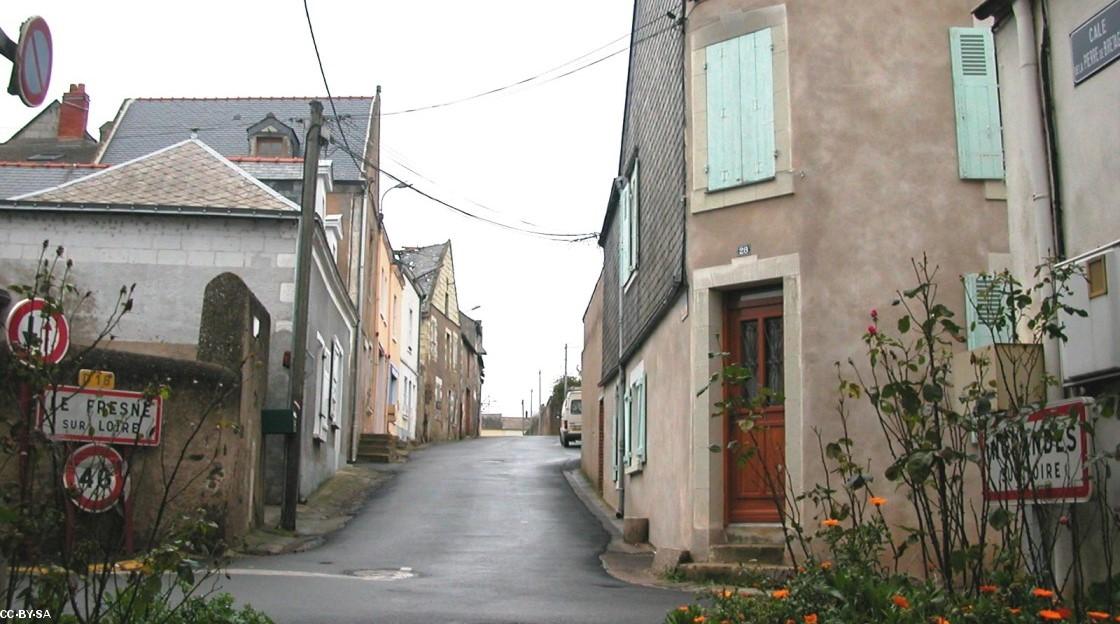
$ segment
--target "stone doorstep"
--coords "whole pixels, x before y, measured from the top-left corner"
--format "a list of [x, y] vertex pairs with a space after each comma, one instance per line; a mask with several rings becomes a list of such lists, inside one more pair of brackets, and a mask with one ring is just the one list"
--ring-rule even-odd
[[775, 546], [785, 549], [785, 535], [780, 525], [731, 525], [725, 531], [727, 544], [741, 544], [767, 546]]
[[733, 543], [731, 544], [713, 545], [710, 549], [710, 561], [718, 563], [737, 563], [750, 564], [754, 563], [772, 565], [782, 565], [785, 560], [785, 550], [782, 546], [767, 544], [751, 544]]
[[756, 581], [761, 576], [777, 581], [787, 578], [791, 571], [788, 567], [780, 565], [706, 562], [699, 563], [685, 563], [678, 566], [677, 571], [685, 579], [696, 582], [714, 582], [735, 585]]

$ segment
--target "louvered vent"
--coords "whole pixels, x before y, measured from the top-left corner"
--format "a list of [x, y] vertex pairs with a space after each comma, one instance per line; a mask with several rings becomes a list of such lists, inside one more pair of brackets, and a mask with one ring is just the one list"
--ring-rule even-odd
[[979, 276], [976, 283], [976, 309], [978, 320], [986, 327], [995, 328], [1001, 315], [1002, 299], [1002, 291], [1001, 284], [993, 277]]
[[960, 44], [962, 67], [962, 73], [966, 76], [984, 76], [988, 75], [987, 59], [984, 36], [979, 34], [961, 34], [960, 39]]

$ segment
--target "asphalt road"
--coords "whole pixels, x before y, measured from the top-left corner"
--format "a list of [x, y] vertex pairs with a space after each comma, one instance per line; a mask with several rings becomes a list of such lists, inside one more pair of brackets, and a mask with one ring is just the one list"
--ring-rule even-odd
[[414, 453], [393, 480], [379, 490], [354, 520], [319, 548], [304, 553], [237, 560], [223, 589], [284, 623], [403, 623], [446, 624], [659, 623], [668, 611], [690, 597], [679, 592], [634, 586], [615, 580], [603, 571], [598, 556], [608, 543], [608, 534], [575, 496], [560, 471], [578, 460], [579, 448], [563, 449], [554, 437], [486, 438], [436, 446]]

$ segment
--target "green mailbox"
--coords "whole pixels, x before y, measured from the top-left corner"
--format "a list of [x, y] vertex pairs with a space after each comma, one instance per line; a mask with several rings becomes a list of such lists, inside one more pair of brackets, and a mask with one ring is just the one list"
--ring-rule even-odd
[[296, 414], [294, 410], [290, 409], [281, 408], [279, 409], [266, 409], [262, 410], [262, 429], [264, 434], [292, 434], [296, 433]]

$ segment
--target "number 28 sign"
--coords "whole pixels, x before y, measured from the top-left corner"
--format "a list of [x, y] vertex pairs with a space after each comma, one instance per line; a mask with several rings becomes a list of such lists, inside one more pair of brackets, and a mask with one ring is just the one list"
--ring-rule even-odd
[[126, 464], [120, 454], [111, 447], [98, 444], [87, 444], [74, 451], [67, 460], [63, 474], [63, 483], [66, 490], [71, 493], [72, 500], [79, 508], [88, 512], [99, 513], [110, 509], [124, 493]]

